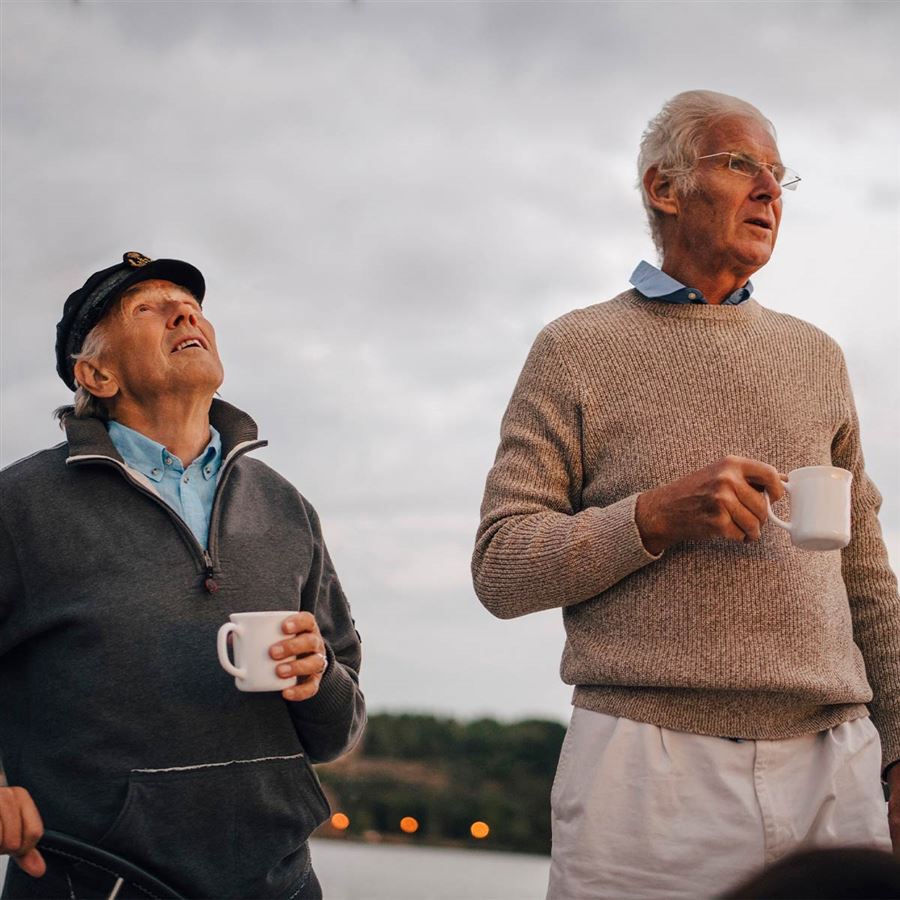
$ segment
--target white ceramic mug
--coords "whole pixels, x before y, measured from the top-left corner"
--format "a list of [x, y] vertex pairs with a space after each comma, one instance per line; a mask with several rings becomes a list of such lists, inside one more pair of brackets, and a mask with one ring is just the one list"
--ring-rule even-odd
[[[229, 616], [230, 621], [222, 625], [217, 634], [217, 648], [219, 661], [226, 672], [235, 676], [235, 682], [238, 689], [246, 692], [280, 691], [297, 684], [297, 677], [284, 678], [277, 675], [275, 668], [280, 662], [273, 659], [268, 652], [272, 645], [288, 638], [281, 628], [283, 621], [297, 611], [288, 610], [236, 613]], [[234, 664], [229, 660], [227, 638], [232, 631], [234, 635], [233, 644]]]
[[773, 514], [767, 493], [768, 519], [788, 531], [793, 544], [799, 548], [812, 551], [829, 551], [843, 548], [849, 543], [851, 535], [851, 491], [852, 473], [842, 468], [827, 466], [810, 466], [796, 469], [790, 472], [784, 487], [791, 496], [791, 522], [783, 521]]

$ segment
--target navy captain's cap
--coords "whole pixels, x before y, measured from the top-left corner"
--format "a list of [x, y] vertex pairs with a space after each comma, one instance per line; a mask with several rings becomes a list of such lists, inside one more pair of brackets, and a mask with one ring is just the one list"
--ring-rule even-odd
[[166, 280], [188, 289], [201, 305], [205, 291], [205, 280], [197, 268], [183, 261], [168, 259], [153, 260], [134, 250], [124, 253], [122, 262], [92, 274], [81, 288], [70, 294], [65, 303], [62, 317], [57, 326], [56, 353], [58, 374], [73, 392], [77, 388], [72, 357], [80, 351], [87, 335], [100, 321], [112, 302], [127, 289], [140, 282], [152, 279]]

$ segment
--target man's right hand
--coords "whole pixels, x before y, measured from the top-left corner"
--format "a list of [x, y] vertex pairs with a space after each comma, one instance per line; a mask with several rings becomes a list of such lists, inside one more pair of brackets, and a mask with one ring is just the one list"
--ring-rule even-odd
[[9, 854], [22, 870], [34, 877], [42, 877], [46, 871], [46, 864], [36, 845], [44, 831], [42, 820], [28, 790], [20, 787], [0, 787], [0, 854]]
[[756, 460], [735, 456], [728, 456], [675, 481], [639, 494], [636, 508], [636, 520], [645, 548], [654, 556], [676, 543], [686, 540], [706, 540], [720, 537], [739, 542], [759, 540], [762, 525], [766, 522], [768, 513], [765, 492], [776, 502], [785, 492], [782, 478], [774, 467]]

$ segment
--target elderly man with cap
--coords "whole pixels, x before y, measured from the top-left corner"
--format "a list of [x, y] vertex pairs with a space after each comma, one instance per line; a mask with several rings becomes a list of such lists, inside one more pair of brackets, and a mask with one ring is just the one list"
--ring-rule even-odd
[[[770, 260], [782, 218], [783, 192], [796, 187], [799, 178], [783, 165], [771, 123], [750, 103], [711, 91], [688, 91], [670, 100], [645, 131], [639, 161], [639, 182], [661, 264], [641, 263], [631, 276], [632, 289], [548, 323], [535, 340], [503, 420], [500, 447], [487, 481], [473, 563], [475, 589], [484, 605], [501, 619], [561, 607], [567, 636], [561, 664], [562, 680], [574, 686], [572, 720], [562, 748], [551, 798], [553, 843], [550, 898], [698, 898], [718, 894], [746, 873], [803, 845], [865, 844], [900, 849], [900, 637], [900, 600], [878, 524], [880, 495], [865, 471], [857, 417], [843, 354], [835, 342], [814, 326], [757, 302], [749, 278]], [[819, 466], [813, 476], [853, 484], [849, 507], [852, 536], [817, 552], [795, 546], [788, 532], [767, 524], [767, 493], [774, 504], [786, 494], [782, 473]], [[881, 775], [891, 783], [890, 818], [884, 802]]]
[[[248, 454], [264, 445], [250, 416], [213, 396], [224, 378], [213, 327], [203, 313], [204, 279], [195, 266], [128, 252], [122, 262], [96, 273], [67, 299], [57, 335], [57, 371], [76, 396], [74, 406], [58, 410], [67, 441], [14, 464], [0, 473], [0, 752], [9, 787], [0, 788], [0, 851], [13, 855], [3, 897], [81, 896], [93, 886], [81, 867], [60, 865], [36, 845], [45, 828], [66, 832], [147, 868], [186, 897], [317, 897], [322, 895], [311, 866], [307, 837], [329, 812], [311, 763], [335, 759], [360, 737], [366, 713], [358, 682], [360, 641], [312, 507], [285, 479]], [[216, 632], [233, 612], [290, 610], [269, 653], [286, 687], [279, 692], [239, 692], [216, 658]]]

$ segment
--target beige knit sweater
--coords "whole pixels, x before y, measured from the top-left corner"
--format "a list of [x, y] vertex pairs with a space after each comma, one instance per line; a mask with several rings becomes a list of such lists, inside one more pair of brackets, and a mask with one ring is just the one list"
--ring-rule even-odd
[[[815, 732], [866, 714], [866, 703], [881, 735], [885, 765], [900, 758], [900, 602], [876, 517], [882, 498], [864, 470], [857, 419], [843, 356], [837, 344], [814, 326], [751, 301], [737, 306], [677, 305], [646, 299], [633, 289], [603, 303], [569, 313], [544, 328], [535, 340], [503, 420], [499, 451], [488, 477], [472, 567], [476, 592], [487, 609], [502, 619], [562, 606], [567, 638], [560, 667], [564, 682], [575, 685], [574, 705], [683, 731], [712, 735], [773, 739]], [[757, 544], [715, 540], [680, 543], [655, 558], [644, 549], [634, 518], [637, 495], [730, 454], [759, 459], [786, 473], [803, 465], [835, 465], [852, 470], [852, 541], [844, 551], [810, 552], [794, 548], [786, 531], [767, 523]], [[789, 516], [789, 499], [776, 509]]]

